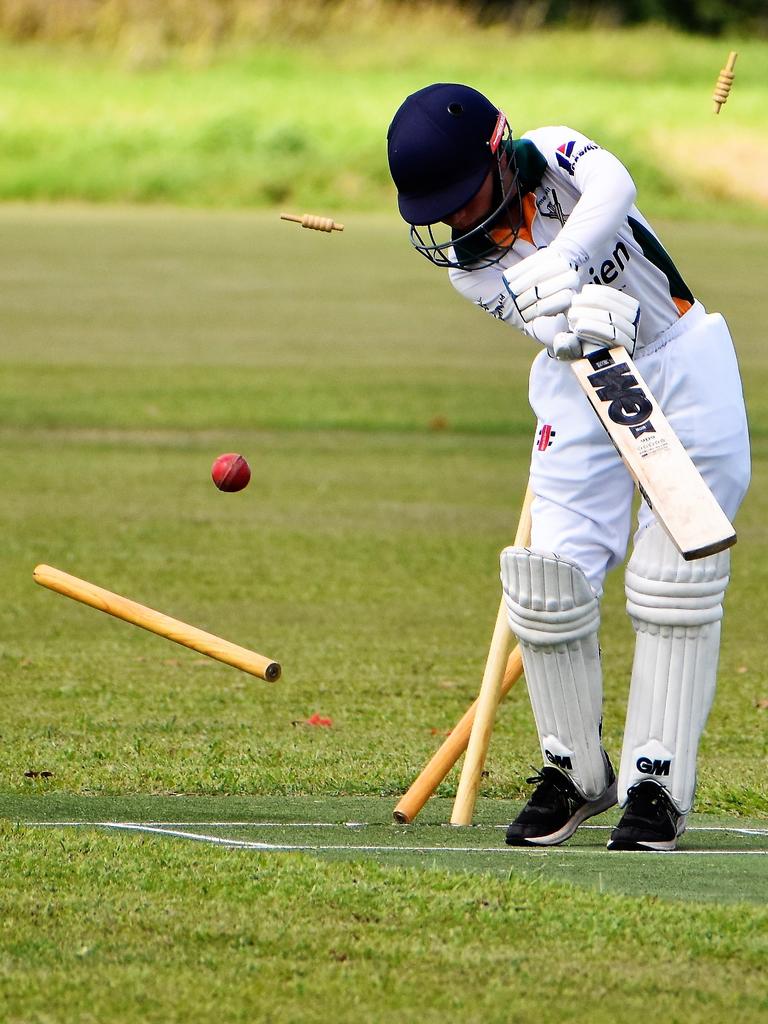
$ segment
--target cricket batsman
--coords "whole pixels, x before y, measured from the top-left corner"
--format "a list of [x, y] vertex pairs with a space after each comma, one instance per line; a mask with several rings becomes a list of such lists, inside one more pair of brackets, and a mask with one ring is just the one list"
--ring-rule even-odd
[[708, 314], [635, 204], [636, 188], [625, 166], [596, 142], [566, 126], [537, 128], [515, 139], [503, 112], [480, 92], [463, 84], [437, 83], [409, 95], [396, 112], [388, 132], [388, 164], [414, 248], [436, 265], [445, 268], [454, 288], [487, 314], [517, 329], [540, 346], [531, 368], [529, 397], [537, 422], [529, 472], [533, 491], [531, 547], [508, 547], [501, 554], [501, 583], [510, 626], [518, 638], [544, 766], [533, 778], [530, 798], [505, 835], [509, 845], [551, 846], [566, 841], [582, 822], [618, 803], [624, 811], [608, 842], [609, 850], [674, 850], [694, 800], [698, 746], [715, 693], [724, 594], [729, 580], [729, 551], [685, 562], [646, 504], [641, 505], [625, 576], [627, 608], [637, 636], [618, 777], [601, 741], [603, 690], [599, 645], [600, 603], [606, 573], [624, 562], [631, 534], [634, 484], [567, 363], [584, 355], [583, 345], [626, 348], [725, 514], [732, 519], [743, 500], [750, 478], [749, 438], [739, 370], [728, 327], [721, 314]]

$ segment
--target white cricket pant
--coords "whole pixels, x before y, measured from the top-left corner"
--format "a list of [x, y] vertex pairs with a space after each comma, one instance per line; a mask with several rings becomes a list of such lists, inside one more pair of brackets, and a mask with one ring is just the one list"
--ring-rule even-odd
[[[542, 351], [535, 359], [531, 370], [529, 398], [538, 422], [531, 463], [533, 493], [531, 546], [576, 561], [600, 596], [606, 573], [624, 560], [630, 535], [634, 484], [567, 363], [555, 360]], [[728, 327], [721, 314], [708, 314], [698, 302], [652, 345], [635, 356], [636, 364], [676, 433], [729, 518], [733, 518], [746, 492], [750, 475], [749, 437], [740, 376]], [[656, 520], [644, 502], [640, 506], [638, 531]]]

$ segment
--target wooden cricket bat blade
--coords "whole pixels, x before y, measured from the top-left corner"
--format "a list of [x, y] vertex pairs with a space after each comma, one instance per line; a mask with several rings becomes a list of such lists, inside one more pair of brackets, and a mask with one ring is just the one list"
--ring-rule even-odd
[[570, 364], [575, 375], [644, 498], [685, 560], [693, 560], [728, 548], [736, 542], [735, 530], [675, 433], [629, 354], [622, 346], [608, 350], [602, 348]]

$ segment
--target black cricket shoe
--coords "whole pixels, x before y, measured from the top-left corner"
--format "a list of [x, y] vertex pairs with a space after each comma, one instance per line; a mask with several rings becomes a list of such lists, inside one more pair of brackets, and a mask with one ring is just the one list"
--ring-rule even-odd
[[617, 789], [614, 771], [606, 757], [608, 772], [608, 784], [604, 794], [593, 800], [587, 800], [564, 773], [553, 767], [546, 766], [541, 769], [540, 773], [526, 780], [529, 784], [536, 784], [536, 788], [521, 812], [508, 827], [506, 834], [506, 844], [516, 846], [548, 846], [560, 844], [570, 837], [584, 820], [606, 810], [615, 804], [617, 799]]
[[664, 788], [654, 781], [647, 780], [636, 784], [628, 789], [628, 800], [619, 823], [613, 830], [607, 846], [609, 850], [630, 851], [673, 851], [676, 847], [678, 838], [685, 830], [687, 816], [679, 812]]

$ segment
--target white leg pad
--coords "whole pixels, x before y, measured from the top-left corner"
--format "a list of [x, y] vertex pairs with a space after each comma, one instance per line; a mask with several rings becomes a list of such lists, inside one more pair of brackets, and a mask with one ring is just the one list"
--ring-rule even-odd
[[522, 653], [526, 680], [543, 755], [546, 761], [563, 771], [586, 798], [592, 800], [603, 794], [608, 783], [608, 770], [600, 739], [602, 699], [602, 679], [598, 642], [600, 615], [598, 599], [582, 570], [575, 563], [549, 553], [511, 546], [501, 553], [501, 575], [505, 603], [511, 629], [518, 638]]
[[628, 609], [636, 632], [636, 644], [618, 784], [619, 803], [625, 805], [629, 788], [640, 781], [651, 780], [661, 783], [680, 812], [687, 814], [692, 806], [696, 780], [696, 762], [699, 743], [715, 693], [723, 599], [729, 578], [729, 551], [725, 551], [693, 561], [684, 561], [662, 528], [656, 522], [642, 533], [627, 567], [625, 582]]

